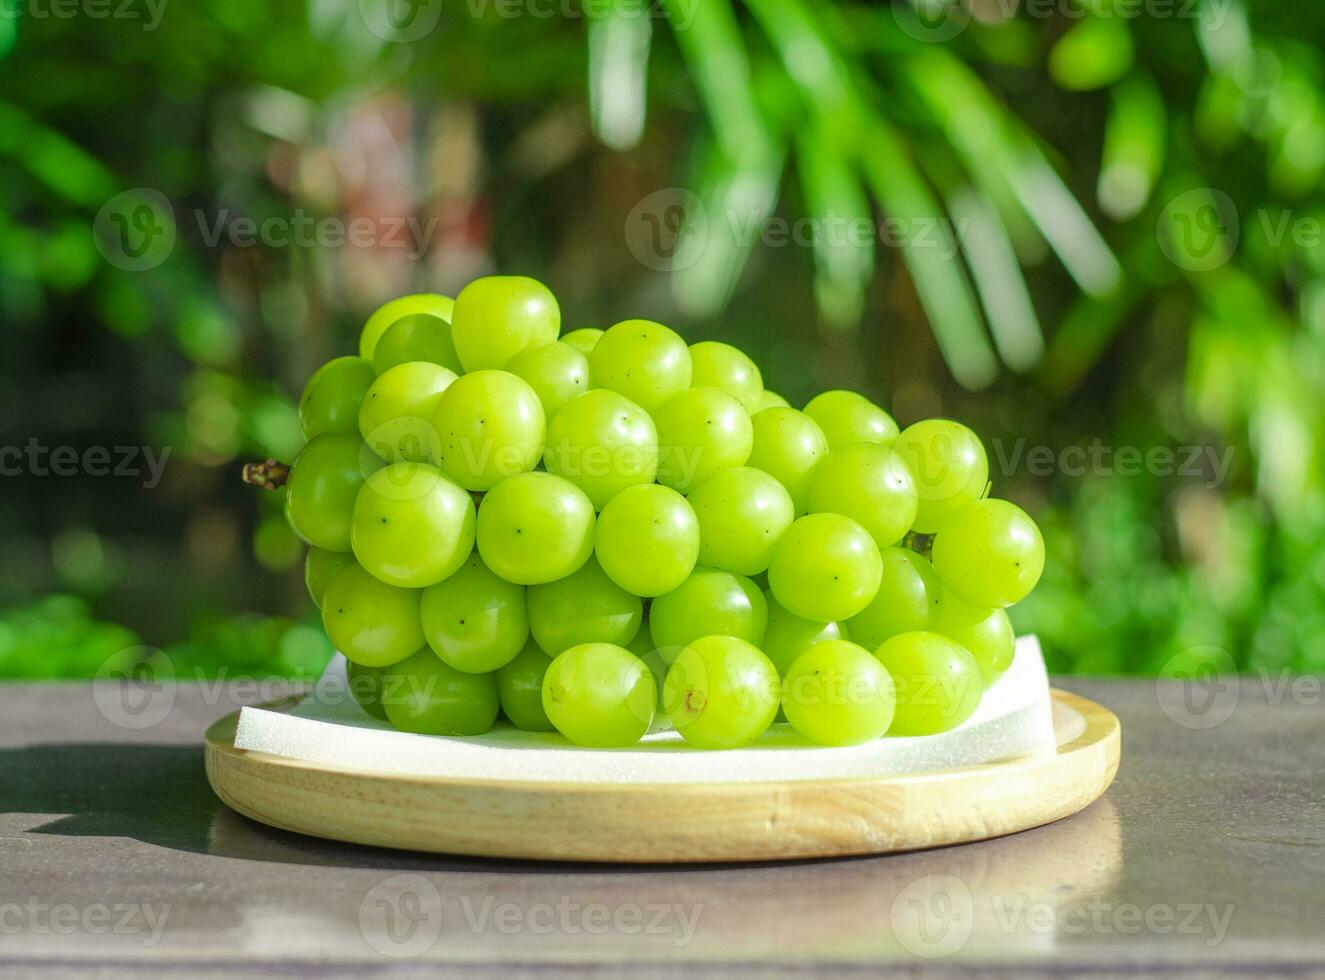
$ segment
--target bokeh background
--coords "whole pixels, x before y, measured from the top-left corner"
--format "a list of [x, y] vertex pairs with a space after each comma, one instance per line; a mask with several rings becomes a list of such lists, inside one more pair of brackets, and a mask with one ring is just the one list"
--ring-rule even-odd
[[294, 400], [319, 363], [352, 350], [361, 322], [380, 302], [411, 290], [453, 291], [473, 276], [496, 271], [537, 276], [557, 292], [568, 329], [643, 315], [751, 350], [771, 387], [799, 404], [824, 387], [857, 387], [907, 422], [938, 413], [968, 421], [987, 441], [996, 493], [1025, 505], [1044, 526], [1050, 558], [1041, 587], [1014, 614], [1020, 629], [1038, 631], [1056, 671], [1151, 673], [1207, 664], [1220, 669], [1325, 670], [1325, 193], [1325, 6], [1255, 0], [977, 0], [877, 3], [812, 0], [535, 0], [4, 0], [0, 35], [0, 677], [75, 677], [146, 658], [167, 658], [175, 671], [295, 674], [317, 671], [329, 653], [302, 585], [302, 548], [282, 523], [278, 497], [240, 485], [243, 460], [292, 457], [300, 443]]

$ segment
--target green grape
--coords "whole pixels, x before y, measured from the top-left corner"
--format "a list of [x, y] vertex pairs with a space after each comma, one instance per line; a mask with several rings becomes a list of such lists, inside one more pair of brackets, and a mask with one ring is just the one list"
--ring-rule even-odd
[[561, 319], [557, 301], [549, 289], [534, 279], [518, 276], [488, 276], [471, 281], [457, 296], [451, 318], [453, 343], [464, 367], [469, 372], [504, 368], [510, 360], [528, 347], [544, 345], [557, 340]]
[[653, 675], [640, 659], [623, 647], [602, 643], [590, 643], [570, 648], [557, 656], [549, 666], [543, 680], [542, 699], [543, 708], [556, 729], [575, 744], [590, 747], [624, 747], [636, 743], [647, 731], [653, 719], [657, 697]]
[[898, 427], [889, 414], [861, 394], [845, 390], [834, 390], [820, 393], [806, 405], [804, 411], [819, 424], [831, 449], [835, 450], [858, 442], [865, 442], [889, 445], [898, 435]]
[[386, 721], [388, 716], [382, 702], [382, 678], [383, 668], [363, 666], [347, 660], [347, 688], [354, 701], [369, 715], [379, 720]]
[[449, 666], [467, 673], [483, 673], [498, 669], [517, 655], [529, 639], [529, 625], [524, 587], [506, 581], [495, 574], [484, 564], [480, 555], [474, 553], [469, 556], [455, 574], [423, 591], [420, 604], [421, 625], [428, 644], [436, 655]]
[[730, 572], [698, 566], [678, 588], [653, 600], [650, 611], [650, 631], [655, 647], [666, 662], [671, 663], [682, 648], [700, 637], [711, 635], [733, 636], [759, 646], [763, 643], [768, 611], [763, 594], [750, 579]]
[[382, 667], [399, 662], [424, 646], [425, 640], [419, 617], [420, 592], [389, 585], [378, 580], [356, 564], [347, 567], [332, 581], [324, 596], [322, 611], [324, 628], [333, 645], [351, 661], [365, 666]]
[[516, 584], [531, 585], [555, 581], [571, 574], [585, 563], [593, 551], [595, 518], [592, 504], [587, 496], [572, 483], [549, 473], [531, 472], [506, 479], [485, 495], [479, 508], [477, 522], [477, 545], [484, 562], [500, 577]]
[[439, 442], [438, 463], [443, 472], [468, 490], [489, 490], [508, 477], [532, 470], [539, 461], [546, 433], [546, 421], [541, 402], [533, 388], [521, 378], [501, 370], [477, 370], [458, 379], [444, 392], [433, 417]]
[[901, 457], [890, 448], [870, 443], [855, 443], [831, 451], [821, 462], [812, 476], [809, 491], [809, 508], [812, 513], [835, 513], [850, 517], [862, 525], [871, 535], [880, 549], [895, 545], [909, 531], [917, 510], [917, 493], [912, 475]]
[[1010, 606], [1022, 600], [1033, 590], [1043, 571], [1045, 552], [1043, 539], [1035, 521], [1020, 508], [1005, 500], [991, 498], [969, 503], [947, 519], [934, 539], [932, 552], [934, 568], [946, 589], [968, 604], [988, 608]]
[[847, 629], [838, 623], [807, 620], [788, 611], [768, 592], [766, 596], [768, 611], [765, 635], [761, 648], [783, 677], [794, 661], [811, 646], [824, 641], [850, 639]]
[[346, 356], [333, 359], [317, 370], [307, 384], [300, 399], [299, 412], [303, 434], [307, 440], [325, 432], [357, 433], [360, 406], [375, 377], [371, 364], [362, 358]]
[[781, 483], [765, 472], [749, 467], [738, 467], [721, 471], [695, 489], [688, 497], [700, 527], [699, 563], [751, 577], [768, 569], [778, 540], [794, 521], [794, 508], [791, 497]]
[[731, 749], [751, 744], [766, 732], [776, 716], [779, 706], [779, 675], [773, 664], [757, 647], [737, 637], [714, 635], [697, 639], [682, 649], [668, 670], [664, 684], [663, 702], [669, 719], [687, 743], [703, 749]]
[[296, 535], [309, 544], [329, 551], [346, 552], [351, 550], [350, 531], [355, 499], [367, 476], [384, 464], [366, 450], [358, 437], [340, 433], [325, 433], [310, 440], [294, 460], [286, 481], [284, 507], [287, 520]]
[[897, 706], [892, 728], [893, 735], [920, 736], [936, 734], [953, 729], [970, 717], [979, 705], [984, 689], [980, 668], [972, 655], [951, 639], [930, 631], [915, 631], [896, 635], [884, 642], [874, 655], [892, 677], [896, 688]]
[[389, 326], [379, 339], [375, 348], [372, 365], [378, 376], [397, 365], [413, 362], [430, 362], [444, 367], [459, 376], [464, 370], [452, 342], [450, 322], [445, 318], [429, 314], [413, 314], [401, 318]]
[[648, 597], [657, 596], [676, 588], [689, 576], [697, 561], [700, 545], [699, 523], [690, 504], [680, 493], [658, 484], [643, 484], [626, 488], [609, 501], [598, 517], [595, 534], [595, 553], [604, 571], [618, 586], [635, 595]]
[[359, 430], [368, 446], [381, 458], [388, 461], [432, 462], [437, 456], [439, 444], [433, 420], [445, 392], [457, 379], [455, 373], [442, 366], [426, 362], [409, 362], [389, 369], [374, 381], [363, 400], [358, 417]]
[[711, 341], [703, 341], [690, 346], [692, 369], [691, 386], [696, 387], [715, 387], [725, 390], [736, 398], [748, 413], [752, 414], [760, 410], [763, 384], [759, 369], [749, 357], [732, 345]]
[[790, 665], [782, 682], [782, 707], [789, 722], [799, 734], [818, 744], [840, 746], [859, 744], [879, 738], [894, 725], [896, 698], [893, 680], [877, 659], [861, 646], [845, 640], [826, 640], [810, 647]]
[[559, 340], [579, 351], [587, 357], [591, 354], [598, 341], [603, 335], [604, 331], [598, 328], [579, 328], [563, 335]]
[[305, 563], [305, 583], [308, 591], [316, 606], [321, 607], [324, 594], [330, 583], [342, 569], [356, 562], [351, 553], [335, 552], [316, 547], [309, 547]]
[[416, 314], [423, 314], [438, 317], [450, 323], [454, 302], [448, 297], [437, 294], [417, 294], [402, 297], [389, 301], [375, 311], [368, 319], [361, 333], [359, 343], [359, 355], [370, 363], [374, 359], [376, 346], [381, 336], [400, 319]]
[[446, 736], [468, 736], [486, 734], [492, 727], [500, 708], [496, 679], [493, 673], [478, 674], [459, 671], [442, 662], [431, 650], [425, 648], [383, 672], [383, 704], [389, 721], [397, 730], [419, 734]]
[[1011, 664], [1015, 654], [1015, 633], [1007, 613], [1001, 608], [990, 609], [971, 606], [951, 595], [945, 595], [934, 631], [958, 643], [972, 655], [978, 664], [986, 686], [993, 683]]
[[657, 471], [658, 441], [654, 422], [644, 410], [621, 395], [609, 390], [597, 389], [576, 397], [562, 407], [548, 425], [545, 464], [548, 471], [571, 481], [588, 495], [596, 510], [600, 510], [618, 493], [630, 486], [653, 483]]
[[356, 558], [365, 570], [386, 583], [406, 588], [423, 588], [445, 580], [459, 569], [474, 548], [476, 519], [473, 498], [431, 465], [415, 463], [396, 463], [372, 473], [360, 490], [354, 506], [351, 529], [351, 544]]
[[496, 682], [501, 708], [506, 717], [521, 730], [531, 732], [553, 732], [555, 728], [542, 705], [542, 690], [544, 678], [552, 661], [531, 639], [517, 656], [496, 671]]
[[943, 419], [929, 419], [909, 425], [897, 438], [893, 447], [903, 458], [914, 476], [919, 504], [913, 527], [916, 531], [927, 534], [935, 533], [948, 516], [984, 495], [989, 479], [988, 460], [984, 449], [975, 433], [960, 423]]
[[750, 456], [753, 440], [753, 430], [749, 416], [736, 399], [720, 388], [691, 388], [671, 398], [654, 412], [659, 444], [659, 463], [656, 476], [659, 482], [684, 493], [701, 484], [723, 469], [742, 466]]
[[507, 370], [526, 381], [537, 394], [544, 408], [545, 418], [550, 419], [570, 399], [587, 391], [589, 386], [589, 369], [586, 355], [562, 341], [535, 347], [527, 348], [509, 362]]
[[778, 407], [790, 407], [788, 401], [782, 396], [766, 388], [761, 394], [758, 406], [756, 412], [764, 409]]
[[690, 352], [681, 336], [661, 324], [643, 319], [632, 319], [615, 324], [599, 338], [590, 355], [591, 379], [595, 387], [608, 389], [624, 396], [650, 413], [672, 397], [690, 387], [692, 372]]
[[548, 656], [554, 657], [569, 648], [587, 643], [608, 643], [624, 647], [638, 635], [643, 614], [642, 601], [613, 582], [604, 572], [598, 562], [591, 558], [573, 574], [554, 582], [531, 586], [528, 591], [528, 614], [531, 633], [539, 646]]
[[781, 482], [791, 496], [798, 516], [808, 513], [810, 480], [814, 470], [828, 451], [827, 441], [816, 422], [803, 413], [791, 408], [769, 408], [756, 413], [752, 418], [753, 440], [751, 452], [746, 465], [762, 470]]
[[942, 586], [929, 561], [913, 551], [899, 547], [881, 549], [882, 575], [878, 591], [867, 607], [848, 621], [851, 637], [857, 642], [872, 650], [894, 635], [906, 632], [935, 629], [944, 600]]
[[848, 619], [863, 610], [876, 595], [882, 577], [882, 564], [877, 545], [861, 525], [845, 516], [833, 514], [813, 514], [797, 519], [784, 533], [775, 550], [768, 572], [769, 587], [781, 605], [802, 618], [827, 622]]

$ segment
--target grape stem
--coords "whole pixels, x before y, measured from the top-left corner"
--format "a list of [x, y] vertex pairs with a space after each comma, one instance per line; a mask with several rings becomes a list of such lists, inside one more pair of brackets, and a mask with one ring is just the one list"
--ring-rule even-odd
[[243, 468], [242, 475], [243, 482], [248, 485], [260, 487], [267, 490], [276, 490], [284, 486], [288, 479], [291, 467], [274, 459], [269, 459], [259, 463], [246, 463]]
[[904, 537], [902, 545], [907, 548], [927, 558], [932, 556], [933, 535], [912, 531]]

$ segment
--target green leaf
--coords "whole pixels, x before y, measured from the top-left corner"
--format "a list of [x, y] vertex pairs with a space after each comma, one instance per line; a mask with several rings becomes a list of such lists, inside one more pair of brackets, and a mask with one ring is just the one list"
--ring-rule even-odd
[[738, 162], [727, 159], [717, 146], [708, 146], [697, 155], [695, 173], [690, 183], [702, 207], [686, 209], [685, 223], [673, 264], [673, 291], [679, 306], [691, 316], [712, 316], [728, 302], [777, 200], [782, 168], [782, 158]]
[[13, 105], [0, 102], [0, 152], [13, 157], [38, 180], [65, 199], [88, 208], [98, 208], [120, 189], [112, 173], [97, 159], [56, 131], [41, 124]]
[[1167, 122], [1164, 104], [1155, 81], [1146, 73], [1138, 71], [1114, 89], [1111, 111], [1107, 123], [1097, 192], [1101, 210], [1118, 220], [1126, 220], [1140, 213], [1150, 198], [1164, 161], [1167, 136]]
[[1063, 88], [1074, 91], [1089, 91], [1104, 87], [1121, 79], [1132, 66], [1134, 53], [1130, 28], [1121, 18], [1114, 16], [1092, 17], [1079, 21], [1059, 38], [1049, 55], [1048, 66], [1051, 77]]
[[637, 144], [643, 133], [646, 117], [647, 74], [652, 34], [652, 19], [636, 5], [616, 0], [611, 10], [591, 18], [588, 35], [589, 49], [589, 95], [591, 124], [595, 135], [607, 146], [621, 151]]
[[1077, 283], [1091, 295], [1102, 295], [1114, 289], [1123, 275], [1119, 263], [1080, 205], [1022, 124], [996, 103], [973, 71], [946, 52], [935, 50], [919, 55], [909, 76], [917, 92], [925, 99], [951, 143], [992, 201], [1002, 209], [1009, 194], [1039, 230]]
[[753, 94], [749, 59], [736, 17], [729, 0], [664, 0], [678, 44], [690, 68], [717, 140], [726, 159], [758, 166], [774, 155], [772, 141]]
[[841, 327], [857, 326], [864, 307], [866, 288], [873, 272], [875, 231], [869, 201], [858, 176], [846, 161], [847, 152], [830, 134], [815, 126], [805, 126], [796, 142], [796, 158], [807, 210], [814, 230], [813, 245], [816, 269], [815, 292], [818, 307], [830, 324]]
[[957, 257], [959, 253], [943, 211], [911, 160], [904, 139], [860, 94], [839, 51], [823, 36], [819, 21], [801, 0], [749, 0], [753, 12], [779, 53], [788, 74], [802, 88], [804, 101], [819, 114], [824, 130], [837, 133], [853, 151], [871, 189], [892, 226], [901, 230], [898, 246], [947, 363], [960, 383], [973, 390], [987, 386], [996, 375], [996, 361], [981, 323], [970, 284]]
[[1043, 353], [1044, 345], [1042, 330], [1010, 239], [997, 213], [988, 200], [972, 189], [963, 187], [948, 197], [948, 208], [973, 277], [995, 344], [1002, 359], [1015, 370], [1024, 371], [1034, 366]]
[[[945, 224], [939, 220], [943, 213], [918, 172], [912, 167], [899, 136], [879, 120], [867, 135], [861, 162], [874, 194], [889, 217], [900, 222], [900, 227], [916, 231], [904, 235], [899, 247], [940, 347], [956, 379], [967, 388], [980, 389], [992, 382], [996, 373], [996, 362], [981, 324], [971, 286], [957, 257], [957, 246]], [[929, 240], [917, 231], [928, 226], [937, 228]]]

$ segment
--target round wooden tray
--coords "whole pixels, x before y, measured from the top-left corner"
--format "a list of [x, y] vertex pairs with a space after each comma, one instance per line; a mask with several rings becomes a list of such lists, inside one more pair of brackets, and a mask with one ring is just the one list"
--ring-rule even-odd
[[324, 838], [403, 849], [506, 858], [616, 862], [691, 862], [780, 860], [906, 851], [991, 838], [1046, 824], [1080, 811], [1104, 793], [1117, 771], [1121, 729], [1117, 717], [1098, 703], [1055, 689], [1052, 693], [1057, 752], [945, 771], [867, 779], [669, 785], [502, 782], [384, 774], [330, 767], [234, 748], [237, 712], [215, 723], [206, 734], [206, 769], [211, 786], [229, 807], [267, 825]]

